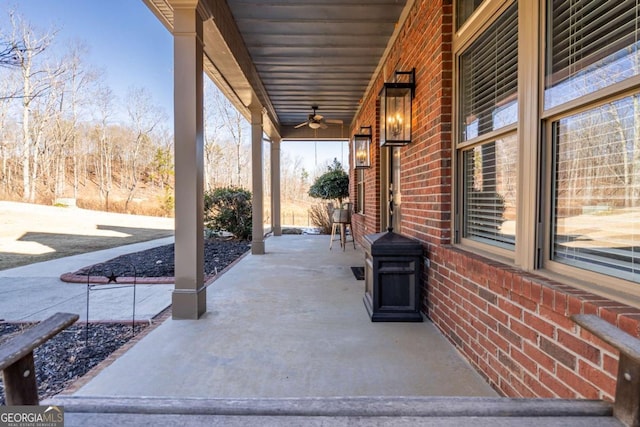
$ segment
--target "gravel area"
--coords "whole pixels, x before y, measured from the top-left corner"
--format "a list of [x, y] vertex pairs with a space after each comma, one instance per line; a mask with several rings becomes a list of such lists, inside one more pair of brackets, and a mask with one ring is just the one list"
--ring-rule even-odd
[[[36, 349], [34, 355], [39, 396], [41, 400], [59, 393], [76, 380], [84, 375], [91, 369], [132, 338], [133, 334], [132, 326], [128, 325], [112, 323], [90, 323], [88, 331], [88, 342], [85, 324], [76, 323], [63, 331]], [[33, 323], [14, 324], [0, 323], [0, 344], [15, 335], [34, 325]], [[5, 405], [4, 388], [0, 377], [0, 405]], [[145, 324], [136, 324], [135, 329], [136, 334], [149, 326]]]
[[[73, 274], [80, 275], [98, 275], [114, 273], [117, 277], [128, 276], [145, 277], [174, 277], [174, 243], [146, 250], [117, 257], [100, 264], [84, 267]], [[250, 249], [250, 243], [246, 241], [215, 239], [207, 239], [204, 245], [205, 275], [211, 275], [222, 270]]]

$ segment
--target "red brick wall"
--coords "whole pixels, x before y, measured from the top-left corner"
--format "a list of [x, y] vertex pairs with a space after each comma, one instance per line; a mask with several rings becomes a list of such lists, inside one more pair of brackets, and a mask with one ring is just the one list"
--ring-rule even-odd
[[[354, 228], [354, 234], [358, 237], [368, 234], [379, 232], [381, 219], [380, 194], [381, 190], [380, 177], [382, 166], [380, 156], [380, 148], [378, 144], [380, 135], [378, 119], [380, 107], [378, 97], [379, 89], [384, 81], [382, 76], [377, 76], [376, 83], [373, 87], [378, 89], [373, 89], [367, 94], [363, 100], [361, 109], [355, 121], [355, 125], [351, 131], [352, 135], [359, 131], [360, 126], [371, 126], [373, 138], [370, 148], [371, 164], [371, 168], [364, 170], [365, 178], [365, 191], [364, 214], [356, 214], [352, 220], [352, 225]], [[356, 177], [355, 170], [352, 169], [351, 174], [352, 190], [351, 194], [356, 195]], [[352, 147], [350, 145], [350, 158], [353, 158]]]
[[[352, 217], [352, 227], [356, 236], [362, 236], [366, 234], [374, 233], [378, 231], [380, 222], [380, 169], [381, 165], [379, 153], [379, 148], [376, 143], [379, 139], [379, 127], [376, 119], [379, 112], [379, 103], [376, 98], [378, 94], [373, 92], [368, 95], [362, 107], [351, 133], [352, 135], [358, 132], [361, 126], [372, 126], [372, 143], [370, 147], [371, 165], [370, 169], [364, 169], [365, 179], [365, 191], [364, 214], [357, 214]], [[351, 194], [354, 202], [357, 195], [357, 185], [356, 172], [352, 168], [350, 179]], [[350, 159], [353, 159], [352, 145], [350, 145]]]
[[576, 326], [569, 317], [575, 314], [596, 314], [633, 336], [639, 336], [640, 310], [610, 300], [515, 268], [454, 247], [442, 246], [429, 254], [431, 262], [426, 299], [430, 318], [495, 388], [505, 396], [581, 398], [613, 400], [618, 356], [616, 350]]
[[[390, 80], [394, 70], [416, 69], [416, 97], [413, 102], [413, 141], [401, 151], [402, 218], [401, 233], [422, 241], [430, 266], [424, 277], [423, 309], [442, 332], [469, 360], [496, 390], [510, 397], [613, 398], [618, 355], [615, 350], [576, 326], [569, 318], [576, 313], [596, 314], [634, 336], [639, 336], [640, 311], [624, 305], [480, 256], [451, 245], [452, 121], [452, 0], [417, 0], [375, 84], [365, 98], [353, 132], [362, 125], [373, 125], [374, 135], [378, 135], [377, 112], [377, 96], [385, 79]], [[380, 170], [379, 149], [375, 141], [372, 146], [373, 166], [366, 171], [365, 215], [356, 215], [353, 221], [356, 238], [361, 241], [363, 235], [379, 231], [380, 213]], [[356, 194], [355, 175], [352, 175], [352, 194]]]
[[451, 37], [452, 6], [450, 1], [417, 1], [398, 42], [401, 46], [402, 57], [393, 69], [407, 70], [416, 67], [416, 94], [413, 105], [412, 143], [401, 150], [401, 163], [402, 217], [401, 233], [425, 242], [427, 249], [450, 242], [451, 208], [451, 136], [452, 72]]
[[[365, 97], [352, 134], [361, 126], [371, 125], [376, 136], [372, 145], [372, 168], [365, 171], [366, 187], [365, 216], [356, 215], [352, 222], [357, 236], [380, 231], [380, 169], [379, 127], [377, 121], [379, 107], [377, 98], [384, 81], [391, 79], [395, 70], [408, 71], [416, 67], [416, 95], [413, 106], [414, 118], [412, 125], [414, 143], [402, 149], [402, 233], [432, 244], [448, 243], [450, 238], [450, 197], [451, 141], [450, 137], [452, 68], [451, 45], [451, 1], [417, 1], [383, 69], [371, 91]], [[352, 170], [352, 194], [356, 195], [356, 178]]]

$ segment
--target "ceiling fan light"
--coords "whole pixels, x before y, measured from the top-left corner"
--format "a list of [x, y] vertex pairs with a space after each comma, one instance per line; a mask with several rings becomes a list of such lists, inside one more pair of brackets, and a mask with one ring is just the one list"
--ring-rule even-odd
[[321, 124], [317, 122], [310, 122], [309, 125], [309, 127], [313, 129], [317, 129], [321, 127]]

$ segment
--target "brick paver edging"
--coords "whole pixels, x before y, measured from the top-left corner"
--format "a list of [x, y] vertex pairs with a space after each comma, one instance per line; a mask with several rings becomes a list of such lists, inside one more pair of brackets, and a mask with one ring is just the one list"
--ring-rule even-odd
[[[69, 283], [81, 283], [86, 284], [87, 282], [91, 284], [109, 284], [109, 278], [102, 276], [90, 276], [89, 281], [87, 281], [87, 275], [82, 275], [69, 272], [61, 275], [59, 280]], [[173, 284], [175, 280], [174, 277], [139, 277], [135, 279], [136, 284]], [[117, 284], [134, 284], [134, 277], [128, 277], [124, 276], [122, 277], [117, 277]], [[209, 275], [205, 277], [205, 283], [211, 280], [216, 275]]]

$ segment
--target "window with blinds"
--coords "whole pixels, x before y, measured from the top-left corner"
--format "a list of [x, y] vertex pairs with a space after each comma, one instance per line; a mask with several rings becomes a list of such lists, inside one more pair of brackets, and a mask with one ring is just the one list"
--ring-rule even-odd
[[356, 169], [357, 190], [356, 195], [356, 212], [363, 214], [364, 212], [365, 196], [364, 169]]
[[634, 95], [562, 119], [552, 124], [554, 172], [553, 228], [551, 242], [552, 260], [559, 262], [640, 283], [640, 134], [640, 95]]
[[459, 99], [460, 111], [459, 120], [460, 140], [464, 142], [517, 122], [518, 109], [517, 104], [518, 28], [517, 1], [505, 11], [460, 57], [460, 66]]
[[456, 0], [456, 20], [457, 28], [460, 28], [471, 15], [480, 5], [484, 0]]
[[517, 135], [507, 137], [480, 145], [463, 152], [463, 176], [464, 198], [463, 237], [473, 240], [511, 250], [515, 249], [516, 214], [515, 216], [517, 173]]
[[548, 2], [547, 33], [547, 53], [545, 98], [544, 104], [547, 109], [567, 102], [624, 80], [640, 73], [640, 61], [638, 45], [640, 31], [639, 0], [621, 0], [617, 1], [597, 0], [553, 0]]

